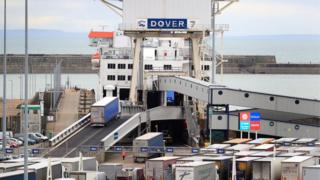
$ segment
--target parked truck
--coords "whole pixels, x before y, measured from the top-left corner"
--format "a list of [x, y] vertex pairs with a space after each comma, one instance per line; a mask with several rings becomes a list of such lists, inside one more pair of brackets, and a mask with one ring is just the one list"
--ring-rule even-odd
[[143, 162], [150, 157], [157, 155], [161, 153], [162, 153], [163, 147], [164, 146], [163, 139], [163, 133], [155, 132], [151, 133], [148, 133], [136, 138], [133, 142], [133, 153], [134, 161], [137, 162]]
[[176, 164], [175, 167], [175, 179], [178, 180], [212, 180], [216, 179], [216, 170], [213, 162], [203, 162], [199, 161], [197, 162], [193, 162], [182, 164]]
[[120, 106], [118, 97], [105, 97], [92, 105], [91, 108], [91, 126], [106, 126], [104, 125], [114, 119], [116, 119], [120, 117]]

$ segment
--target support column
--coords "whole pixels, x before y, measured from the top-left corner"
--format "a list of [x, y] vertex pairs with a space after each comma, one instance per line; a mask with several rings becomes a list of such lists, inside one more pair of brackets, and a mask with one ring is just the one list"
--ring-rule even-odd
[[196, 80], [197, 79], [201, 79], [201, 66], [200, 62], [201, 64], [200, 48], [201, 38], [191, 38], [192, 42], [193, 54], [192, 52], [193, 56], [193, 63], [195, 75]]
[[133, 64], [132, 76], [130, 88], [130, 93], [129, 100], [134, 104], [138, 103], [137, 102], [137, 92], [138, 78], [139, 66], [140, 58], [140, 54], [141, 48], [142, 38], [136, 38], [135, 41], [134, 53]]

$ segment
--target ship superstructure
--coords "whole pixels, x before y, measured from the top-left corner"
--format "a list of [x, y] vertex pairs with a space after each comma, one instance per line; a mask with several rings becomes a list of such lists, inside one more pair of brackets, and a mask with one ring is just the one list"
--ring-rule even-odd
[[[91, 40], [91, 46], [97, 47], [97, 53], [92, 56], [93, 69], [98, 69], [99, 81], [99, 86], [98, 99], [107, 96], [117, 96], [122, 100], [129, 100], [129, 90], [132, 77], [133, 61], [131, 44], [133, 43], [131, 38], [124, 36], [122, 32], [118, 31], [119, 32], [90, 32], [89, 37]], [[193, 76], [191, 68], [190, 70], [191, 56], [190, 43], [189, 39], [179, 38], [148, 38], [143, 40], [142, 48], [140, 69], [139, 76], [142, 76], [143, 82], [138, 82], [138, 89], [152, 89], [152, 82], [157, 79], [157, 75], [176, 75]], [[210, 81], [211, 68], [210, 61], [207, 56], [204, 56], [201, 62], [201, 80]], [[100, 37], [91, 38], [90, 34], [102, 35]], [[112, 34], [112, 36], [107, 36], [104, 34]]]

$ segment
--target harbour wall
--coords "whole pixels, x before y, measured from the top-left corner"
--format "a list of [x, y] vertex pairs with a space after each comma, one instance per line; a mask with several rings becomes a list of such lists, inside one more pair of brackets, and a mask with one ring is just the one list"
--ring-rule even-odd
[[[277, 64], [275, 56], [271, 56], [247, 55], [248, 56], [240, 55], [227, 55], [223, 57], [229, 61], [224, 64], [224, 73], [229, 74], [320, 74], [320, 64]], [[76, 74], [77, 73], [96, 73], [97, 70], [91, 70], [91, 55], [84, 54], [80, 55], [72, 54], [29, 54], [29, 73], [52, 73], [56, 63], [61, 62], [61, 72], [64, 73]], [[7, 60], [7, 72], [13, 74], [20, 73], [24, 73], [24, 55], [14, 54], [9, 54]], [[0, 55], [0, 73], [3, 73], [3, 55]], [[218, 66], [217, 73], [220, 73], [220, 69]]]

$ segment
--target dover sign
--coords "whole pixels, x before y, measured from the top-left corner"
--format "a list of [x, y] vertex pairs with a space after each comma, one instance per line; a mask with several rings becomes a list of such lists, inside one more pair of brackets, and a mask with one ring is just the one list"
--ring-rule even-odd
[[138, 24], [139, 28], [156, 29], [188, 29], [188, 19], [167, 18], [150, 18], [148, 19], [140, 19], [138, 22]]

